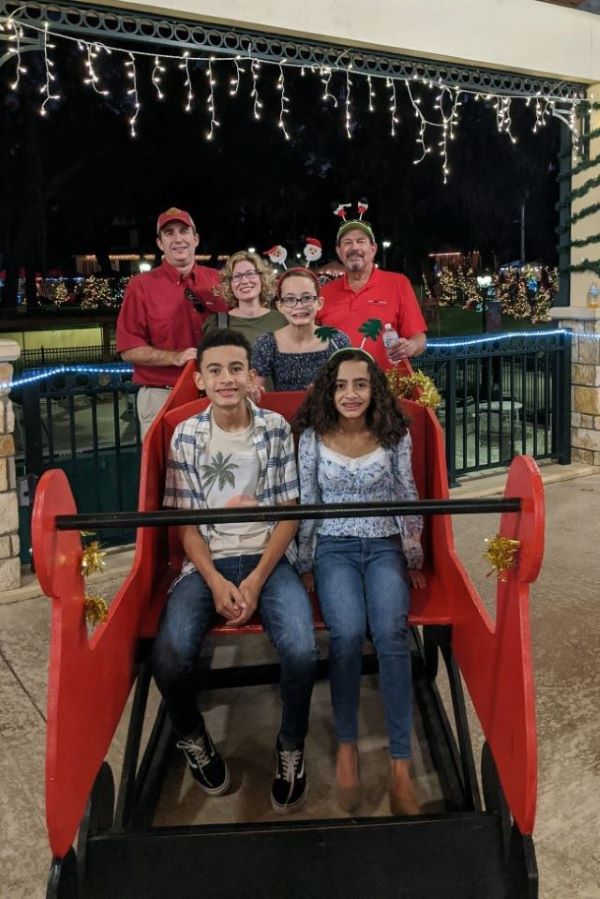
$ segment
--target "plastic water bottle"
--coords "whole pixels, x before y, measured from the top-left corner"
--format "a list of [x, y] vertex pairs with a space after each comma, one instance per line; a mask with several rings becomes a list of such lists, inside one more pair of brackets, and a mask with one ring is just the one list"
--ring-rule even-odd
[[600, 305], [600, 289], [597, 282], [593, 281], [588, 291], [587, 298], [587, 304], [589, 308], [598, 308]]
[[385, 323], [383, 332], [382, 339], [386, 352], [389, 361], [395, 364], [399, 364], [396, 362], [390, 358], [390, 349], [398, 343], [400, 339], [398, 334], [390, 323]]

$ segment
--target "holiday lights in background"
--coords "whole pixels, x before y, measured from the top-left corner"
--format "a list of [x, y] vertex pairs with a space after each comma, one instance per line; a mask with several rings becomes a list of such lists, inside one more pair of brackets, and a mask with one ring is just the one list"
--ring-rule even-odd
[[[9, 86], [16, 91], [28, 69], [23, 63], [24, 40], [38, 34], [44, 61], [43, 81], [39, 89], [41, 97], [40, 115], [47, 116], [55, 103], [61, 102], [52, 56], [58, 41], [73, 41], [82, 53], [82, 82], [100, 96], [109, 97], [109, 91], [102, 86], [102, 62], [110, 54], [122, 54], [126, 81], [124, 91], [129, 99], [128, 122], [131, 138], [137, 137], [142, 109], [140, 98], [140, 77], [136, 63], [147, 57], [154, 63], [148, 76], [158, 100], [168, 99], [164, 78], [169, 66], [182, 71], [179, 101], [188, 114], [200, 104], [193, 83], [194, 68], [203, 67], [205, 82], [202, 90], [207, 124], [202, 134], [206, 140], [213, 140], [219, 126], [216, 90], [219, 74], [223, 73], [229, 96], [236, 96], [243, 79], [247, 79], [253, 118], [259, 121], [263, 116], [262, 91], [272, 90], [279, 94], [279, 111], [276, 121], [285, 141], [292, 140], [292, 99], [286, 88], [286, 69], [300, 69], [302, 74], [311, 73], [322, 86], [315, 85], [315, 99], [334, 109], [340, 106], [340, 129], [349, 140], [362, 113], [375, 113], [384, 107], [389, 118], [389, 135], [394, 138], [399, 132], [397, 87], [403, 86], [417, 122], [415, 166], [435, 154], [440, 159], [444, 184], [450, 175], [449, 142], [454, 140], [460, 123], [459, 112], [466, 96], [489, 103], [495, 115], [498, 132], [516, 143], [511, 112], [513, 102], [522, 102], [532, 110], [532, 130], [535, 134], [553, 117], [560, 119], [572, 131], [574, 148], [578, 148], [578, 113], [590, 103], [584, 96], [565, 98], [553, 94], [511, 95], [460, 87], [414, 74], [409, 77], [363, 73], [342, 62], [344, 50], [336, 64], [310, 65], [286, 59], [268, 61], [259, 58], [250, 41], [245, 54], [232, 56], [193, 55], [187, 50], [180, 54], [128, 49], [53, 31], [48, 22], [40, 24], [19, 21], [18, 12], [0, 20], [0, 29], [8, 35], [9, 53], [15, 58], [15, 77]], [[366, 79], [365, 103], [356, 89], [357, 78]], [[336, 75], [341, 104], [332, 92]], [[430, 101], [431, 112], [423, 111], [423, 100]], [[274, 79], [266, 76], [274, 69]]]

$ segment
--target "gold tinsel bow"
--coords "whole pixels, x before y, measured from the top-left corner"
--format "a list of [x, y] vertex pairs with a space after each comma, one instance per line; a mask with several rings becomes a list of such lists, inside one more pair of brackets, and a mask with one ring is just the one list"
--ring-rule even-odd
[[515, 566], [517, 553], [520, 547], [520, 541], [515, 539], [507, 538], [498, 534], [494, 537], [484, 538], [488, 548], [484, 554], [484, 558], [493, 566], [487, 576], [490, 576], [495, 570], [498, 580], [507, 582], [506, 572]]
[[84, 610], [86, 621], [92, 626], [103, 623], [108, 618], [108, 605], [106, 601], [102, 596], [92, 594], [86, 596], [84, 602]]
[[100, 571], [104, 570], [105, 566], [104, 558], [107, 553], [102, 550], [102, 544], [95, 540], [86, 545], [83, 551], [81, 562], [81, 574], [85, 577]]
[[417, 404], [435, 409], [439, 406], [441, 399], [433, 381], [421, 371], [417, 371], [410, 375], [400, 375], [395, 367], [386, 372], [388, 383], [394, 396], [414, 400]]

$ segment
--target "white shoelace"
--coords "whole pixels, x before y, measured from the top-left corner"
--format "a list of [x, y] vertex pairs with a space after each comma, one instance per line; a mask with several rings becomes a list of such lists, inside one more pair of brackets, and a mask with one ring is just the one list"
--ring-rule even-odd
[[301, 750], [295, 750], [291, 751], [287, 750], [280, 750], [283, 779], [290, 783], [292, 783], [297, 772], [296, 770], [300, 763], [302, 755]]
[[205, 737], [200, 737], [197, 741], [192, 739], [187, 739], [179, 740], [176, 745], [190, 756], [200, 769], [210, 762], [210, 756], [208, 750], [208, 743]]

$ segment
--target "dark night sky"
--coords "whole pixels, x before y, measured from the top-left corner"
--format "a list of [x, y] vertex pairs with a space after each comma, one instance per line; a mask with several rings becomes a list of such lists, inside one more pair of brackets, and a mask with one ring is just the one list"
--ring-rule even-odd
[[[152, 250], [155, 214], [173, 204], [185, 207], [193, 213], [202, 236], [201, 250], [226, 253], [251, 244], [262, 250], [274, 243], [283, 243], [291, 254], [302, 249], [307, 234], [322, 239], [326, 258], [332, 255], [336, 223], [330, 209], [333, 202], [353, 202], [365, 195], [371, 204], [367, 215], [379, 237], [393, 241], [387, 265], [417, 273], [428, 251], [446, 249], [479, 249], [487, 266], [519, 257], [519, 204], [526, 193], [527, 258], [554, 264], [559, 130], [556, 120], [532, 135], [533, 113], [516, 100], [511, 107], [517, 144], [497, 132], [495, 114], [488, 103], [468, 101], [461, 107], [461, 122], [450, 148], [450, 181], [443, 186], [439, 156], [415, 166], [417, 123], [402, 83], [397, 84], [399, 122], [395, 139], [390, 136], [389, 93], [382, 79], [373, 79], [377, 111], [369, 113], [367, 79], [355, 76], [352, 91], [354, 125], [350, 141], [344, 136], [344, 74], [334, 74], [330, 84], [339, 108], [321, 102], [322, 85], [318, 74], [286, 70], [286, 93], [291, 111], [287, 119], [292, 139], [286, 142], [277, 124], [281, 96], [276, 87], [278, 67], [262, 65], [259, 86], [264, 106], [260, 122], [252, 119], [251, 78], [247, 62], [237, 97], [229, 97], [229, 81], [235, 70], [232, 63], [214, 63], [216, 115], [221, 123], [212, 142], [203, 139], [208, 126], [206, 69], [202, 63], [189, 65], [196, 98], [192, 113], [185, 114], [184, 73], [172, 62], [164, 78], [167, 99], [160, 104], [153, 96], [149, 59], [138, 63], [137, 74], [142, 104], [136, 141], [129, 137], [123, 58], [103, 56], [97, 67], [112, 95], [104, 99], [82, 84], [83, 58], [73, 45], [55, 50], [57, 85], [63, 97], [46, 118], [27, 114], [27, 103], [40, 104], [32, 83], [42, 75], [42, 60], [30, 58], [30, 101], [27, 87], [16, 96], [7, 87], [13, 76], [6, 65], [1, 72], [2, 125], [7, 138], [3, 158], [3, 214], [13, 230], [27, 204], [38, 203], [45, 223], [46, 264], [71, 267], [73, 253], [123, 248], [132, 225], [140, 235], [134, 250]], [[42, 196], [36, 198], [31, 174], [38, 165]], [[39, 140], [39, 161], [30, 162], [31, 144]], [[434, 92], [417, 88], [426, 105]], [[7, 226], [0, 229], [0, 240], [7, 241]], [[438, 138], [433, 132], [428, 141], [435, 146]]]

